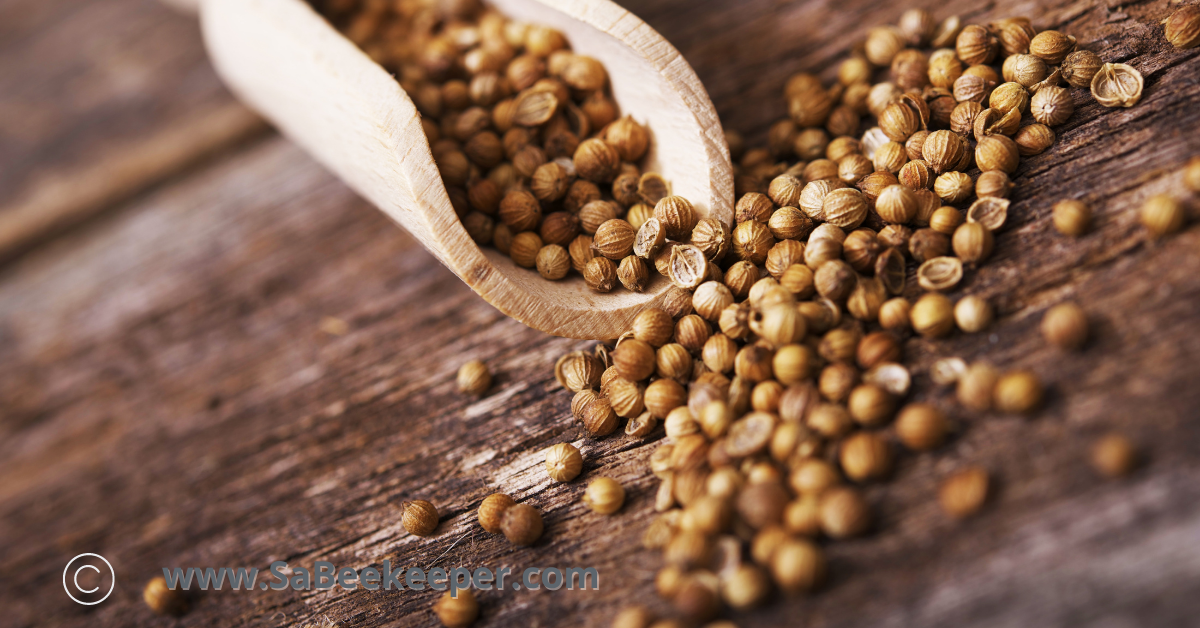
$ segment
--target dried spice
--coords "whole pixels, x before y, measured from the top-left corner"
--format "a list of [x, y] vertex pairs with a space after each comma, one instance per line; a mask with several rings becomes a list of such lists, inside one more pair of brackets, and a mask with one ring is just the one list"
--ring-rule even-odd
[[1106, 107], [1132, 107], [1140, 101], [1144, 86], [1142, 74], [1130, 65], [1105, 63], [1095, 75], [1091, 83], [1091, 92], [1096, 101]]

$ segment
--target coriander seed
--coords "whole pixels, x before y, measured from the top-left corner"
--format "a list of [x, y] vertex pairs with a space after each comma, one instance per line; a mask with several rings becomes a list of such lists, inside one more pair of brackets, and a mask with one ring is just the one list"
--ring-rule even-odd
[[878, 434], [868, 431], [859, 431], [842, 441], [839, 457], [842, 469], [850, 479], [860, 482], [868, 480], [877, 480], [883, 478], [890, 472], [892, 464], [892, 456], [889, 444]]
[[412, 535], [426, 537], [431, 535], [437, 527], [439, 516], [436, 507], [430, 502], [423, 500], [415, 500], [403, 503], [402, 521], [403, 527]]
[[471, 395], [480, 396], [487, 392], [492, 382], [492, 376], [486, 365], [478, 360], [470, 360], [459, 369], [457, 376], [457, 385], [460, 392]]
[[699, 315], [692, 314], [682, 317], [674, 326], [674, 341], [693, 353], [700, 354], [711, 335], [712, 331], [708, 324]]
[[974, 295], [968, 295], [960, 300], [955, 306], [954, 312], [955, 320], [960, 330], [966, 333], [978, 333], [988, 328], [993, 321], [994, 313], [992, 306], [984, 298]]
[[1043, 60], [1048, 64], [1055, 65], [1062, 63], [1070, 52], [1075, 49], [1076, 38], [1054, 30], [1046, 30], [1034, 36], [1030, 43], [1029, 52]]
[[859, 491], [848, 487], [833, 487], [820, 494], [819, 513], [821, 529], [827, 536], [836, 539], [844, 539], [859, 536], [866, 532], [871, 523], [871, 515], [869, 507]]
[[1200, 193], [1200, 157], [1194, 157], [1188, 163], [1185, 170], [1184, 179], [1185, 186], [1193, 193]]
[[988, 498], [989, 480], [987, 471], [980, 467], [969, 467], [953, 474], [943, 482], [938, 492], [939, 502], [946, 513], [957, 519], [962, 519], [970, 516], [978, 512]]
[[917, 272], [918, 285], [925, 290], [940, 292], [951, 290], [960, 282], [963, 276], [963, 261], [956, 257], [940, 256], [925, 261], [918, 267]]
[[891, 331], [901, 331], [907, 329], [910, 325], [910, 312], [911, 306], [907, 300], [900, 297], [887, 300], [880, 308], [879, 321], [880, 325], [885, 329]]
[[616, 151], [622, 160], [629, 162], [638, 162], [647, 151], [649, 144], [649, 133], [645, 126], [635, 121], [629, 116], [625, 116], [608, 126], [605, 137], [607, 141]]
[[605, 397], [596, 396], [581, 407], [579, 416], [588, 435], [595, 438], [605, 436], [612, 433], [617, 428], [617, 416], [611, 404], [610, 400]]
[[539, 250], [535, 259], [535, 265], [540, 275], [547, 280], [556, 281], [564, 278], [571, 268], [571, 259], [566, 249], [556, 244], [550, 244], [544, 246]]
[[641, 311], [633, 322], [632, 330], [635, 338], [653, 347], [659, 347], [669, 342], [675, 331], [675, 325], [670, 316], [660, 309], [656, 308], [651, 308]]
[[1105, 63], [1092, 79], [1091, 90], [1093, 96], [1098, 103], [1106, 107], [1132, 107], [1140, 101], [1144, 87], [1144, 81], [1140, 72], [1128, 64], [1119, 64]]
[[[955, 208], [947, 206], [937, 208], [930, 218], [929, 225], [932, 230], [945, 234], [953, 235], [958, 227], [963, 223], [963, 216], [961, 211]], [[980, 181], [984, 180], [981, 174]]]
[[1093, 52], [1085, 50], [1078, 50], [1069, 54], [1064, 60], [1061, 66], [1062, 77], [1070, 86], [1085, 88], [1090, 87], [1092, 80], [1103, 64], [1099, 56]]
[[873, 27], [869, 32], [864, 49], [867, 59], [873, 64], [880, 67], [889, 67], [897, 53], [904, 49], [904, 39], [899, 30], [891, 26]]
[[636, 605], [625, 607], [617, 613], [612, 622], [610, 628], [649, 628], [654, 621], [654, 616], [651, 611], [642, 606]]
[[583, 502], [595, 512], [606, 515], [612, 515], [622, 507], [625, 499], [625, 491], [622, 485], [614, 479], [607, 477], [599, 477], [590, 482], [583, 496]]
[[876, 201], [876, 211], [883, 220], [890, 223], [905, 224], [913, 220], [917, 214], [917, 198], [910, 189], [900, 185], [893, 185], [883, 190]]
[[478, 616], [478, 604], [470, 588], [458, 590], [454, 592], [448, 591], [442, 595], [434, 606], [434, 611], [442, 625], [448, 628], [465, 628], [473, 623]]
[[648, 284], [650, 279], [648, 269], [645, 262], [640, 258], [634, 255], [630, 255], [622, 259], [617, 269], [617, 276], [622, 285], [629, 291], [639, 293], [644, 291]]
[[557, 482], [568, 482], [576, 478], [582, 471], [583, 460], [580, 450], [570, 443], [559, 443], [545, 449], [545, 467], [550, 478]]
[[526, 504], [516, 504], [506, 509], [501, 518], [501, 531], [512, 544], [526, 546], [533, 545], [541, 536], [543, 532], [543, 521], [542, 514], [535, 508]]
[[977, 222], [967, 222], [956, 228], [952, 240], [952, 245], [956, 256], [966, 263], [973, 264], [981, 263], [989, 257], [994, 247], [994, 238], [990, 230], [982, 224]]
[[1036, 32], [1028, 18], [1020, 17], [999, 20], [989, 25], [989, 29], [995, 32], [1000, 42], [1004, 55], [1016, 55], [1028, 52], [1030, 43]]
[[650, 412], [654, 417], [662, 419], [667, 417], [671, 410], [684, 405], [688, 398], [685, 390], [677, 381], [670, 379], [658, 379], [647, 386], [643, 398], [646, 410]]
[[147, 582], [143, 590], [143, 600], [150, 609], [160, 615], [182, 616], [190, 608], [190, 602], [186, 591], [182, 589], [171, 589], [163, 576], [156, 576]]
[[665, 229], [667, 237], [678, 240], [686, 240], [698, 221], [698, 217], [692, 204], [685, 198], [678, 196], [667, 196], [660, 200], [654, 208], [654, 215]]
[[1180, 8], [1164, 21], [1166, 38], [1176, 49], [1191, 49], [1200, 45], [1200, 6], [1190, 5]]
[[1090, 453], [1090, 461], [1097, 473], [1108, 478], [1116, 478], [1128, 475], [1137, 467], [1138, 457], [1136, 449], [1131, 441], [1123, 435], [1116, 433], [1111, 433], [1099, 439], [1093, 444]]
[[755, 565], [740, 565], [726, 578], [721, 582], [721, 598], [732, 608], [738, 610], [745, 610], [756, 606], [766, 599], [771, 590], [770, 580], [765, 571]]
[[620, 161], [620, 157], [617, 151], [604, 140], [592, 138], [582, 141], [574, 152], [573, 159], [576, 171], [580, 177], [596, 183], [609, 182], [616, 176]]
[[1046, 341], [1062, 349], [1071, 350], [1077, 350], [1086, 342], [1088, 335], [1088, 321], [1086, 313], [1076, 303], [1066, 302], [1057, 305], [1049, 309], [1043, 317], [1041, 325], [1042, 334]]
[[776, 242], [767, 225], [754, 221], [748, 221], [739, 224], [734, 230], [732, 236], [732, 253], [737, 259], [749, 262], [757, 266], [764, 265], [770, 250]]
[[1003, 64], [1003, 78], [1007, 81], [1019, 83], [1028, 89], [1046, 79], [1049, 73], [1046, 63], [1037, 56], [1026, 54], [1018, 54], [1007, 57]]
[[680, 344], [670, 343], [658, 349], [656, 356], [656, 368], [658, 377], [673, 379], [682, 383], [686, 383], [691, 379], [693, 368], [693, 360], [688, 350]]
[[983, 362], [977, 362], [968, 366], [965, 372], [960, 375], [957, 382], [956, 397], [961, 404], [969, 409], [980, 411], [986, 411], [992, 407], [993, 395], [999, 375], [993, 367]]
[[941, 445], [949, 431], [949, 424], [944, 414], [935, 406], [925, 403], [913, 403], [904, 407], [897, 416], [895, 423], [896, 436], [905, 447], [915, 451], [928, 451]]
[[773, 552], [769, 554], [770, 571], [775, 584], [785, 592], [794, 594], [812, 591], [823, 583], [827, 570], [826, 560], [820, 548], [808, 541], [786, 538], [778, 543]]
[[1002, 376], [997, 380], [993, 394], [993, 402], [996, 409], [1003, 413], [1016, 414], [1029, 414], [1038, 409], [1042, 402], [1044, 394], [1043, 387], [1036, 375], [1026, 369], [1008, 373]]
[[942, 174], [935, 181], [933, 190], [946, 204], [951, 205], [962, 203], [970, 197], [974, 187], [974, 182], [968, 174], [958, 171], [950, 171]]
[[1011, 175], [1018, 168], [1020, 155], [1018, 145], [1011, 139], [1003, 135], [988, 135], [979, 140], [975, 154], [976, 162], [979, 168], [984, 171], [998, 170]]
[[1030, 156], [1040, 154], [1052, 146], [1056, 139], [1054, 131], [1044, 124], [1030, 124], [1019, 129], [1014, 137], [1020, 156]]
[[[1031, 115], [1040, 123], [1052, 127], [1066, 122], [1074, 112], [1074, 101], [1069, 91], [1061, 87], [1051, 85], [1039, 89], [1032, 97], [1030, 107]], [[1094, 79], [1093, 84], [1099, 79], [1101, 75], [1097, 73], [1097, 79]], [[1106, 82], [1104, 87], [1109, 88]]]
[[509, 254], [514, 263], [523, 268], [536, 268], [537, 258], [543, 247], [543, 242], [537, 234], [531, 231], [524, 231], [513, 236]]
[[880, 387], [870, 384], [863, 384], [856, 387], [851, 391], [847, 403], [848, 411], [855, 421], [864, 426], [879, 426], [886, 422], [891, 416], [895, 409], [896, 402], [894, 397]]
[[931, 338], [943, 337], [951, 332], [955, 324], [953, 306], [947, 297], [939, 293], [926, 293], [912, 307], [909, 314], [913, 329], [920, 335]]
[[698, 221], [691, 235], [691, 244], [702, 252], [706, 258], [712, 261], [719, 261], [725, 256], [731, 243], [731, 235], [720, 221], [710, 218], [706, 218]]
[[988, 64], [993, 61], [1000, 49], [998, 40], [987, 28], [977, 25], [968, 25], [961, 31], [956, 40], [956, 51], [959, 58], [968, 65]]
[[1153, 238], [1158, 238], [1175, 233], [1182, 230], [1186, 219], [1185, 211], [1181, 204], [1172, 197], [1164, 195], [1160, 195], [1149, 198], [1143, 205], [1140, 211], [1140, 219], [1143, 225]]
[[902, 357], [902, 348], [895, 336], [890, 333], [881, 331], [868, 334], [860, 340], [856, 349], [856, 361], [860, 367], [867, 370], [881, 363], [888, 362], [899, 362]]
[[586, 389], [596, 389], [600, 384], [603, 367], [596, 357], [582, 351], [576, 351], [563, 356], [557, 362], [555, 368], [556, 379], [565, 388], [577, 393]]
[[617, 268], [613, 261], [605, 257], [596, 257], [588, 262], [583, 274], [586, 283], [591, 290], [602, 293], [612, 292], [617, 283]]
[[483, 499], [478, 509], [478, 521], [484, 530], [491, 533], [500, 533], [502, 516], [507, 509], [516, 504], [515, 500], [506, 494], [494, 493]]

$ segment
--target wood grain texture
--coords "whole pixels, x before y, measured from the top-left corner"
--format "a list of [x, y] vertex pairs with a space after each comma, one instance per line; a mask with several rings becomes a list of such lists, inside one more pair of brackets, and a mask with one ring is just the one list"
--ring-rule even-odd
[[[535, 328], [560, 336], [600, 339], [620, 336], [640, 310], [662, 299], [671, 284], [659, 277], [642, 294], [621, 290], [607, 295], [591, 292], [580, 277], [552, 283], [494, 250], [481, 248], [472, 241], [455, 214], [428, 145], [416, 108], [395, 79], [300, 0], [207, 0], [200, 6], [206, 44], [218, 69], [235, 92], [403, 227], [465, 282], [499, 310]], [[691, 199], [700, 214], [732, 223], [733, 179], [727, 150], [712, 104], [693, 72], [677, 51], [637, 18], [611, 2], [570, 0], [505, 0], [499, 4], [515, 16], [546, 15], [546, 21], [566, 33], [577, 50], [602, 60], [613, 78], [613, 95], [625, 113], [649, 126], [654, 140], [644, 166], [672, 181], [672, 192]]]
[[116, 2], [8, 0], [0, 4], [0, 258], [9, 258], [173, 175], [220, 150], [264, 130], [262, 122], [241, 105], [236, 104], [215, 75], [199, 43], [194, 20], [176, 14], [153, 0]]
[[[180, 621], [155, 618], [140, 601], [140, 585], [164, 566], [265, 566], [278, 557], [300, 565], [319, 559], [357, 568], [391, 561], [418, 566], [596, 566], [603, 576], [601, 592], [492, 592], [481, 595], [482, 626], [606, 625], [619, 605], [633, 600], [664, 608], [647, 590], [660, 558], [637, 544], [652, 513], [654, 483], [643, 463], [653, 447], [618, 438], [584, 440], [550, 371], [557, 355], [590, 343], [550, 338], [491, 309], [400, 230], [293, 146], [273, 137], [163, 186], [111, 216], [32, 252], [0, 273], [0, 600], [6, 626], [285, 626], [328, 618], [346, 626], [434, 626], [432, 592], [209, 593]], [[906, 343], [917, 364], [916, 397], [940, 400], [962, 428], [950, 444], [930, 454], [903, 456], [891, 481], [867, 490], [879, 518], [872, 536], [828, 546], [833, 580], [818, 596], [779, 601], [736, 619], [740, 626], [1192, 626], [1200, 609], [1200, 367], [1200, 336], [1200, 227], [1162, 242], [1147, 242], [1135, 223], [1136, 207], [1149, 195], [1178, 189], [1178, 166], [1200, 151], [1200, 60], [1165, 46], [1158, 23], [1170, 9], [1164, 1], [1122, 5], [1056, 1], [1013, 5], [1043, 27], [1061, 25], [1107, 59], [1128, 61], [1146, 74], [1146, 98], [1132, 110], [1105, 110], [1084, 98], [1052, 151], [1024, 161], [1018, 174], [1019, 193], [991, 263], [968, 276], [966, 290], [988, 295], [999, 304], [1000, 321], [990, 334]], [[806, 3], [657, 0], [630, 7], [667, 36], [698, 69], [722, 114], [737, 114], [739, 129], [759, 136], [782, 105], [774, 99], [786, 73], [818, 69], [854, 40], [866, 26], [896, 17], [903, 7], [860, 2]], [[1032, 420], [966, 413], [925, 376], [935, 358], [951, 355], [1034, 369], [1052, 386], [1047, 408]], [[475, 527], [473, 507], [492, 490], [503, 490], [546, 511], [547, 536], [533, 548], [517, 549]], [[979, 517], [957, 525], [944, 518], [933, 500], [938, 480], [964, 464], [983, 464], [996, 478], [997, 494]], [[85, 550], [108, 556], [119, 575], [113, 598], [90, 611], [68, 601], [60, 585], [62, 567]], [[1080, 355], [1064, 355], [1044, 346], [1035, 330], [1045, 308], [1069, 297], [1091, 314], [1096, 336]], [[1089, 443], [1110, 428], [1123, 430], [1143, 448], [1149, 463], [1126, 482], [1101, 482], [1084, 463]], [[1080, 240], [1064, 240], [1050, 230], [1049, 206], [1063, 197], [1086, 197], [1097, 211], [1096, 231]], [[540, 469], [540, 448], [561, 441], [580, 442], [588, 462], [576, 483], [550, 486]], [[614, 519], [591, 515], [578, 501], [587, 480], [603, 473], [629, 486], [628, 504]], [[413, 497], [433, 500], [445, 515], [436, 537], [418, 541], [399, 527], [400, 501]], [[454, 391], [453, 372], [471, 358], [484, 359], [496, 372], [496, 386], [483, 400], [464, 399]], [[1011, 14], [953, 0], [933, 9], [981, 19]], [[323, 315], [346, 320], [350, 333], [335, 337], [317, 330]], [[762, 90], [759, 99], [737, 96], [747, 86]], [[764, 87], [738, 82], [757, 73]]]

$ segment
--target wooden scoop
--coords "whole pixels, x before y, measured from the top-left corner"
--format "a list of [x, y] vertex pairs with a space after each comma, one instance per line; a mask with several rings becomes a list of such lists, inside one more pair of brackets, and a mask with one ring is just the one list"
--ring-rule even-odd
[[[476, 246], [456, 217], [424, 134], [417, 109], [395, 79], [301, 0], [201, 0], [198, 4], [206, 44], [218, 72], [237, 95], [273, 122], [280, 130], [411, 233], [420, 243], [494, 307], [527, 325], [555, 335], [594, 339], [614, 338], [626, 331], [639, 311], [660, 301], [671, 284], [652, 270], [653, 281], [643, 294], [620, 289], [605, 295], [589, 291], [580, 276], [551, 283], [532, 270], [519, 267], [497, 250]], [[732, 223], [733, 179], [728, 151], [715, 110], [698, 78], [676, 49], [636, 16], [607, 0], [494, 0], [493, 5], [508, 17], [555, 27], [566, 35], [574, 51], [600, 59], [607, 68], [619, 110], [650, 127], [653, 142], [642, 169], [661, 173], [672, 186], [672, 193], [689, 198], [701, 214]]]

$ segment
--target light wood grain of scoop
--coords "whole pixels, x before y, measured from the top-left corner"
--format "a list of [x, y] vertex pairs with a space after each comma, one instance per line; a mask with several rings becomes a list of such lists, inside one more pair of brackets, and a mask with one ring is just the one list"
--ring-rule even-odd
[[[613, 338], [627, 329], [638, 312], [660, 301], [671, 284], [665, 277], [655, 277], [643, 293], [620, 291], [603, 295], [590, 292], [581, 277], [553, 283], [515, 265], [499, 251], [479, 248], [470, 238], [454, 213], [414, 107], [395, 79], [301, 0], [202, 0], [199, 8], [206, 44], [219, 73], [236, 94], [271, 120], [280, 130], [411, 233], [427, 249], [493, 306], [530, 326], [557, 335], [581, 338]], [[565, 34], [576, 52], [597, 58], [607, 66], [614, 98], [624, 113], [649, 126], [653, 141], [642, 168], [661, 173], [675, 193], [691, 200], [701, 217], [714, 217], [729, 225], [733, 215], [732, 169], [719, 121], [707, 93], [680, 53], [637, 17], [608, 0], [499, 0], [491, 4], [508, 17], [557, 28]]]

